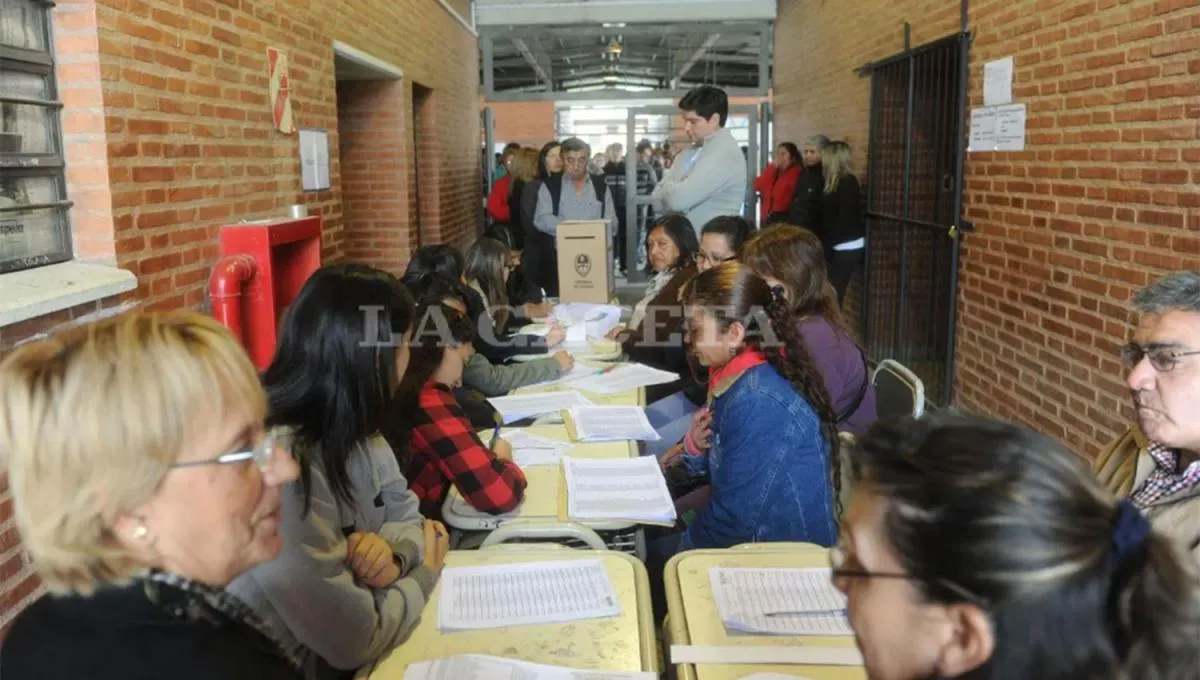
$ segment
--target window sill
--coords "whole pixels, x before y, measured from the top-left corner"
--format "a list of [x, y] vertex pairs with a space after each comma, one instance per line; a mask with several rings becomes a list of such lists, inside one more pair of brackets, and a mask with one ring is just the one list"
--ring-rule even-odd
[[79, 305], [118, 295], [137, 288], [137, 279], [133, 273], [113, 266], [75, 262], [68, 262], [0, 275], [0, 327], [47, 315]]

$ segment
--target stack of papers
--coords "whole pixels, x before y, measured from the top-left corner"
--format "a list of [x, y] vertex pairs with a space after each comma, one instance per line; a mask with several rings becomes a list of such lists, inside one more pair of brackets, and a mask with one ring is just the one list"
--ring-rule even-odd
[[577, 406], [589, 406], [594, 403], [576, 391], [560, 391], [544, 393], [511, 395], [491, 398], [487, 400], [500, 415], [504, 424], [520, 420], [558, 411]]
[[615, 394], [647, 386], [670, 383], [680, 379], [678, 374], [653, 368], [642, 364], [631, 363], [619, 366], [607, 371], [594, 371], [588, 375], [571, 381], [571, 386], [577, 389], [606, 394]]
[[572, 447], [570, 443], [549, 438], [529, 433], [523, 430], [513, 430], [502, 433], [501, 437], [510, 443], [513, 448], [513, 459], [521, 468], [537, 465], [555, 465], [559, 464], [565, 452]]
[[601, 559], [590, 559], [447, 568], [442, 571], [438, 609], [438, 629], [443, 632], [486, 629], [522, 625], [557, 623], [620, 616], [621, 608], [614, 588]]
[[584, 333], [576, 338], [592, 340], [602, 338], [619, 324], [622, 310], [616, 306], [584, 303], [557, 304], [553, 310], [554, 320], [568, 327], [568, 341], [570, 341], [570, 327], [577, 326], [584, 329]]
[[627, 521], [673, 525], [676, 519], [676, 510], [659, 463], [652, 455], [631, 459], [584, 459], [569, 457], [563, 458], [568, 495], [568, 515], [572, 519], [623, 520]]
[[661, 438], [650, 424], [642, 407], [636, 406], [602, 406], [588, 405], [568, 407], [568, 413], [574, 423], [576, 438], [584, 442], [622, 441], [627, 440], [655, 441]]
[[425, 661], [409, 665], [402, 680], [629, 680], [657, 680], [657, 674], [650, 672], [629, 672], [581, 670], [481, 655], [463, 655], [430, 661]]
[[727, 632], [779, 635], [852, 635], [845, 612], [847, 598], [831, 583], [830, 570], [825, 568], [792, 569], [778, 568], [710, 568], [709, 573], [714, 597]]

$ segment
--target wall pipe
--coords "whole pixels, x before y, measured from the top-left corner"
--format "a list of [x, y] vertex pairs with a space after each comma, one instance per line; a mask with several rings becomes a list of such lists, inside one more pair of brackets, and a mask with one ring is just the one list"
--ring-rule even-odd
[[245, 254], [228, 256], [222, 259], [215, 265], [210, 279], [209, 288], [214, 318], [227, 327], [238, 342], [246, 348], [242, 318], [242, 286], [255, 276], [257, 268], [254, 258]]

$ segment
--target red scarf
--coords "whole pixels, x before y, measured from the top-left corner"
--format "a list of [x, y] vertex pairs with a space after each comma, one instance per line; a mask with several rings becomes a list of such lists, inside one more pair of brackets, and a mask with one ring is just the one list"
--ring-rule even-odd
[[754, 367], [767, 363], [764, 353], [754, 348], [745, 348], [725, 365], [710, 370], [709, 381], [709, 387], [710, 391], [723, 379], [731, 376], [735, 376]]

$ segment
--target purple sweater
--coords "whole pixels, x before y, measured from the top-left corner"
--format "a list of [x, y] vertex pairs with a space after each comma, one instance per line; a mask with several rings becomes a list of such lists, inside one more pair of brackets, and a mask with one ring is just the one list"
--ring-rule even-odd
[[853, 340], [822, 317], [814, 316], [800, 320], [798, 329], [811, 355], [824, 379], [836, 412], [843, 416], [855, 401], [864, 383], [868, 383], [866, 391], [858, 407], [839, 423], [838, 429], [861, 437], [877, 418], [876, 409], [875, 390], [869, 383], [870, 378], [861, 353]]

